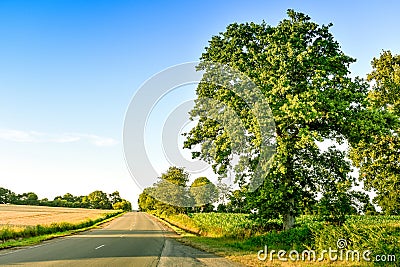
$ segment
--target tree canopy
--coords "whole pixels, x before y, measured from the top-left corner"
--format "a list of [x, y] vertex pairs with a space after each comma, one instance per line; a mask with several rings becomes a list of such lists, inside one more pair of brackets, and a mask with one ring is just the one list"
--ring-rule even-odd
[[46, 199], [40, 199], [36, 193], [31, 192], [20, 194], [16, 194], [10, 190], [5, 188], [0, 187], [0, 204], [34, 205], [46, 206], [61, 207], [82, 208], [105, 209], [121, 209], [127, 211], [131, 211], [132, 207], [130, 202], [126, 200], [121, 198], [118, 191], [108, 195], [102, 191], [98, 190], [95, 191], [86, 196], [75, 196], [70, 193], [67, 193], [62, 196], [56, 196], [53, 201]]
[[163, 173], [157, 182], [150, 187], [144, 189], [143, 193], [139, 195], [138, 203], [140, 209], [144, 211], [155, 210], [165, 213], [181, 213], [185, 211], [185, 207], [192, 206], [192, 198], [191, 198], [187, 187], [187, 183], [189, 180], [189, 174], [182, 168], [171, 166], [167, 171]]
[[[322, 190], [327, 178], [334, 184], [351, 181], [348, 168], [341, 168], [345, 154], [339, 154], [335, 147], [325, 151], [319, 148], [318, 143], [324, 140], [331, 140], [340, 143], [347, 142], [358, 142], [361, 129], [360, 118], [364, 108], [368, 85], [362, 79], [349, 77], [349, 65], [356, 61], [342, 52], [339, 44], [330, 32], [332, 24], [320, 26], [304, 14], [289, 10], [287, 19], [282, 20], [277, 26], [268, 25], [264, 22], [260, 24], [250, 23], [234, 23], [228, 26], [225, 32], [211, 38], [209, 45], [201, 57], [200, 69], [206, 71], [203, 80], [196, 89], [197, 97], [196, 104], [191, 113], [192, 118], [199, 118], [198, 124], [187, 134], [185, 147], [191, 149], [200, 144], [201, 150], [193, 153], [194, 157], [206, 159], [214, 164], [216, 173], [225, 173], [232, 168], [233, 143], [226, 128], [221, 122], [207, 116], [207, 107], [203, 105], [202, 99], [212, 99], [227, 106], [234, 111], [245, 129], [244, 146], [253, 148], [248, 156], [248, 168], [234, 168], [238, 181], [252, 172], [260, 159], [261, 138], [259, 124], [251, 110], [241, 98], [228, 88], [211, 82], [208, 77], [218, 75], [208, 62], [218, 62], [239, 71], [251, 79], [260, 89], [272, 112], [275, 123], [275, 132], [276, 152], [269, 172], [265, 174], [263, 184], [249, 196], [258, 216], [265, 217], [283, 216], [285, 230], [294, 226], [294, 217], [299, 214], [299, 203], [305, 199], [314, 199]], [[212, 153], [208, 153], [210, 146], [214, 148]]]
[[193, 182], [190, 187], [189, 191], [194, 200], [194, 206], [202, 207], [201, 208], [202, 212], [206, 206], [210, 204], [212, 208], [212, 203], [216, 202], [218, 198], [218, 190], [216, 186], [206, 177], [197, 177]]
[[400, 55], [394, 55], [389, 51], [383, 51], [379, 58], [374, 58], [372, 62], [373, 71], [368, 76], [368, 80], [373, 83], [372, 89], [368, 94], [369, 105], [368, 109], [376, 113], [376, 124], [382, 126], [382, 131], [373, 133], [352, 147], [351, 157], [356, 166], [360, 168], [360, 178], [364, 183], [365, 188], [368, 190], [374, 189], [377, 195], [374, 200], [383, 210], [387, 214], [400, 215], [400, 141], [399, 137], [400, 129]]

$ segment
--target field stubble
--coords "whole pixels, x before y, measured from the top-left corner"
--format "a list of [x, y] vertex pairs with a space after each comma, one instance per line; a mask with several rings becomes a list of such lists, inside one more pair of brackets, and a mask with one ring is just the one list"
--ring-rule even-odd
[[17, 246], [30, 245], [35, 244], [41, 241], [87, 229], [115, 216], [122, 213], [122, 211], [110, 210], [99, 210], [76, 208], [50, 207], [14, 205], [0, 205], [0, 248], [7, 248]]
[[0, 227], [8, 226], [9, 227], [18, 227], [42, 225], [42, 226], [49, 225], [53, 223], [59, 223], [63, 222], [74, 223], [79, 223], [90, 219], [95, 220], [103, 216], [107, 213], [114, 213], [114, 210], [100, 210], [76, 208], [51, 207], [37, 206], [10, 205], [0, 204]]

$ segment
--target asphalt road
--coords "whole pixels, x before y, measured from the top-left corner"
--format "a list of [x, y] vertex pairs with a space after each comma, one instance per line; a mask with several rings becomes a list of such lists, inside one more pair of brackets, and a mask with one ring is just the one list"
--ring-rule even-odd
[[92, 230], [68, 237], [48, 241], [36, 246], [19, 249], [4, 250], [0, 251], [0, 266], [6, 266], [222, 266], [240, 266], [223, 258], [184, 245], [171, 238], [173, 234], [155, 219], [145, 213], [131, 212], [114, 220], [101, 229]]

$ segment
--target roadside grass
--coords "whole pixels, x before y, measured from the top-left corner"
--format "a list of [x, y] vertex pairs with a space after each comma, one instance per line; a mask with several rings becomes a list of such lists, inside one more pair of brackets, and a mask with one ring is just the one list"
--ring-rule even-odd
[[88, 219], [82, 222], [77, 223], [61, 222], [48, 225], [24, 226], [26, 227], [18, 226], [4, 226], [0, 227], [0, 249], [30, 245], [34, 245], [43, 241], [76, 233], [92, 229], [102, 224], [112, 220], [124, 214], [124, 211], [115, 211], [111, 213], [107, 213], [100, 217], [93, 220], [92, 219]]
[[[188, 245], [219, 255], [248, 266], [376, 266], [393, 266], [400, 261], [400, 216], [348, 216], [346, 222], [343, 226], [328, 225], [314, 216], [303, 216], [298, 219], [295, 228], [288, 231], [281, 231], [276, 228], [272, 229], [271, 225], [280, 226], [279, 220], [264, 222], [268, 230], [262, 231], [262, 227], [256, 222], [250, 220], [246, 214], [230, 214], [204, 213], [198, 214], [164, 216], [160, 218], [168, 222], [180, 236], [178, 240]], [[300, 253], [305, 250], [315, 250], [318, 259], [322, 250], [337, 249], [337, 243], [339, 239], [345, 239], [348, 245], [344, 248], [345, 252], [349, 250], [362, 252], [369, 249], [372, 253], [370, 258], [375, 260], [375, 255], [395, 255], [397, 262], [369, 262], [362, 260], [329, 260], [326, 253], [323, 261], [302, 260], [294, 261], [289, 260], [285, 262], [278, 260], [277, 255], [278, 250], [284, 250], [288, 253], [293, 249]], [[258, 260], [257, 252], [265, 248], [266, 245], [269, 252], [275, 250], [272, 262], [269, 257], [264, 261]]]

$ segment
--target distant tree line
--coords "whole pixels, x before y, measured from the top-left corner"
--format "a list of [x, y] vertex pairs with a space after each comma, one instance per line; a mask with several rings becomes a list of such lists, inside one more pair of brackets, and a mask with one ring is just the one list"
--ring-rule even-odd
[[[188, 187], [188, 174], [183, 168], [171, 167], [159, 177], [159, 179], [153, 186], [146, 188], [139, 196], [138, 203], [140, 210], [156, 214], [162, 216], [181, 213], [202, 212], [211, 212], [250, 213], [257, 217], [258, 210], [253, 208], [254, 206], [253, 199], [245, 186], [237, 190], [233, 190], [227, 185], [222, 183], [214, 184], [205, 177], [200, 177], [196, 179]], [[378, 213], [372, 204], [369, 197], [366, 193], [352, 190], [345, 190], [337, 194], [325, 194], [320, 199], [311, 201], [304, 201], [299, 203], [304, 215], [316, 215], [328, 222], [335, 224], [340, 224], [344, 222], [346, 215], [366, 214], [367, 215], [377, 215]], [[185, 208], [180, 204], [186, 204]], [[266, 197], [265, 202], [269, 201]]]
[[32, 205], [42, 206], [61, 207], [79, 208], [102, 209], [112, 209], [129, 211], [132, 210], [131, 203], [121, 197], [118, 191], [108, 194], [102, 191], [97, 190], [85, 196], [75, 196], [69, 193], [67, 193], [62, 196], [57, 196], [52, 200], [45, 198], [43, 199], [39, 199], [37, 193], [31, 192], [21, 194], [17, 194], [6, 188], [0, 187], [0, 204]]

